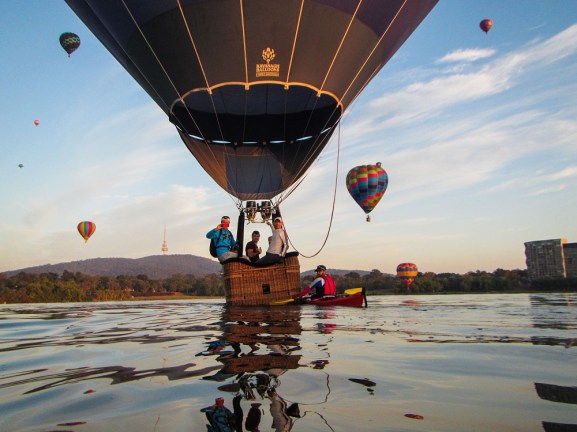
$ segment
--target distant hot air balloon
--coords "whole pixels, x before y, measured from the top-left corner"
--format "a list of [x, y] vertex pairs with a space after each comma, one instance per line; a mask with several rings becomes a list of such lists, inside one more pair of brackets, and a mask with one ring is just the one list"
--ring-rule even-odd
[[37, 126], [40, 124], [40, 121], [37, 119], [34, 120], [34, 125]]
[[18, 166], [19, 168], [23, 168], [25, 166], [23, 164], [19, 164]]
[[408, 289], [413, 282], [415, 277], [418, 275], [418, 270], [417, 266], [413, 263], [402, 263], [397, 266], [397, 277], [403, 280], [406, 288]]
[[368, 215], [375, 207], [384, 195], [388, 185], [388, 175], [382, 167], [380, 161], [374, 165], [361, 165], [354, 168], [349, 171], [346, 178], [346, 185], [349, 192], [358, 205], [364, 210], [367, 215], [367, 221], [370, 222], [370, 216]]
[[79, 36], [74, 33], [69, 32], [61, 33], [59, 40], [62, 47], [67, 53], [69, 57], [80, 45], [80, 40]]
[[480, 23], [479, 25], [482, 30], [486, 33], [492, 28], [493, 23], [491, 19], [483, 19]]
[[96, 227], [96, 226], [93, 222], [87, 221], [83, 221], [78, 224], [77, 229], [80, 234], [84, 239], [86, 243], [90, 237], [94, 234]]

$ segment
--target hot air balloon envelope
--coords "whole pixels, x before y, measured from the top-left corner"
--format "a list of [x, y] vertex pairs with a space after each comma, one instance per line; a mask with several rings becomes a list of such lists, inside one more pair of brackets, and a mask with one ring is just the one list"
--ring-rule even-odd
[[40, 122], [37, 118], [35, 121], [34, 119], [34, 125], [37, 126], [41, 123]]
[[379, 162], [374, 165], [361, 165], [354, 168], [349, 171], [346, 178], [346, 185], [350, 194], [360, 207], [364, 210], [366, 214], [370, 213], [375, 207], [384, 195], [388, 185], [388, 175]]
[[96, 226], [93, 222], [87, 221], [83, 221], [78, 224], [77, 229], [80, 234], [84, 239], [86, 243], [90, 237], [94, 234], [96, 227]]
[[481, 29], [486, 33], [492, 28], [493, 23], [491, 19], [483, 19], [479, 24]]
[[407, 288], [413, 283], [414, 279], [418, 274], [418, 270], [417, 266], [413, 263], [402, 263], [397, 266], [397, 277], [403, 280]]
[[304, 175], [326, 145], [344, 111], [419, 25], [435, 5], [438, 0], [377, 0], [358, 2], [338, 0], [228, 0], [210, 1], [188, 0], [66, 0], [69, 6], [165, 112], [178, 131], [182, 140], [207, 173], [225, 190], [240, 200], [270, 199], [282, 193]]
[[60, 35], [59, 40], [62, 47], [67, 53], [69, 57], [80, 45], [80, 40], [79, 36], [74, 33], [69, 32], [65, 32]]

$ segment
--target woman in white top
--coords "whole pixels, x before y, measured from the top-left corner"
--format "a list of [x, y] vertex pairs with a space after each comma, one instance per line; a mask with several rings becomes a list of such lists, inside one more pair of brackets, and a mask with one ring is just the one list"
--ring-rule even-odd
[[282, 217], [276, 217], [271, 225], [270, 221], [266, 223], [272, 228], [272, 239], [270, 242], [265, 256], [256, 261], [256, 264], [261, 265], [267, 265], [277, 263], [285, 256], [288, 249], [288, 240], [283, 225]]

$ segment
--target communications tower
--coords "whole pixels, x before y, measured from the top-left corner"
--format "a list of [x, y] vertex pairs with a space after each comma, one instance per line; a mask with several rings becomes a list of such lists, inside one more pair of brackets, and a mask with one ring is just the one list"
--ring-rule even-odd
[[166, 238], [166, 226], [164, 229], [164, 237], [162, 247], [162, 251], [163, 255], [166, 255], [168, 251], [168, 248]]

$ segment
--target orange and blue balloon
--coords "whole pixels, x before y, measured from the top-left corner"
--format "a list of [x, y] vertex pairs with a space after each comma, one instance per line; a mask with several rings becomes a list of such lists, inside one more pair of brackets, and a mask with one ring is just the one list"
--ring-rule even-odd
[[[388, 185], [388, 175], [382, 167], [380, 161], [374, 165], [362, 165], [355, 167], [348, 172], [346, 179], [347, 188], [351, 196], [364, 211], [367, 215], [373, 210], [384, 195]], [[367, 216], [367, 221], [370, 222], [370, 216]]]
[[77, 228], [80, 235], [84, 238], [85, 242], [87, 242], [89, 238], [93, 235], [96, 229], [96, 227], [95, 223], [88, 221], [83, 221], [78, 224]]
[[418, 270], [417, 266], [413, 263], [402, 263], [397, 266], [397, 275], [404, 283], [407, 290], [412, 283], [413, 283], [414, 279], [418, 274]]

